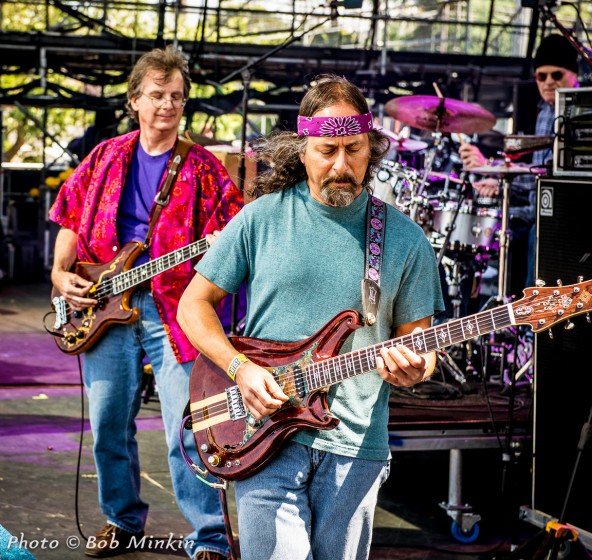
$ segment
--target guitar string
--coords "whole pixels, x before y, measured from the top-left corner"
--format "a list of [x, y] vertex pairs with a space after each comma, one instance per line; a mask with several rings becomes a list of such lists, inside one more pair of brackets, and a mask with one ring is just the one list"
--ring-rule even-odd
[[[91, 290], [90, 294], [94, 297], [100, 298], [114, 294], [112, 285], [117, 281], [126, 282], [120, 279], [125, 276], [132, 277], [132, 286], [125, 287], [123, 291], [156, 275], [160, 272], [165, 272], [157, 270], [157, 263], [168, 261], [165, 265], [169, 267], [167, 270], [174, 267], [202, 254], [208, 247], [208, 243], [204, 238], [195, 243], [157, 258], [142, 265], [120, 273], [113, 277], [108, 278], [94, 286], [96, 288], [94, 292]], [[179, 252], [185, 258], [181, 261], [171, 262], [171, 257]], [[67, 313], [72, 312], [72, 308], [67, 301], [65, 307]], [[192, 247], [197, 248], [198, 252], [193, 254]], [[145, 277], [139, 278], [141, 274]], [[145, 270], [149, 274], [144, 274]]]
[[[280, 386], [293, 380], [293, 387], [287, 395], [291, 397], [297, 396], [312, 385], [313, 370], [315, 366], [325, 368], [325, 381], [319, 387], [345, 380], [351, 376], [343, 377], [342, 366], [339, 361], [347, 361], [348, 354], [352, 360], [358, 360], [363, 369], [355, 374], [372, 371], [373, 367], [370, 367], [369, 353], [374, 351], [374, 357], [378, 356], [381, 347], [391, 347], [400, 344], [413, 348], [413, 337], [426, 336], [438, 341], [437, 330], [444, 330], [449, 333], [448, 340], [454, 339], [458, 336], [462, 336], [457, 342], [466, 340], [462, 322], [466, 326], [470, 320], [482, 323], [479, 319], [491, 319], [487, 322], [492, 325], [493, 329], [487, 328], [483, 335], [508, 327], [512, 322], [495, 328], [496, 318], [498, 323], [502, 323], [502, 319], [509, 321], [510, 317], [508, 305], [498, 307], [486, 312], [452, 321], [426, 329], [416, 335], [409, 334], [364, 348], [308, 364], [302, 369], [296, 372], [281, 373], [277, 374], [277, 381]], [[208, 417], [228, 411], [226, 401], [207, 407]], [[444, 346], [437, 345], [436, 349], [454, 344], [454, 342], [449, 342]], [[203, 409], [194, 412], [193, 419], [200, 420], [195, 418]], [[529, 306], [534, 307], [542, 305], [542, 301]], [[341, 380], [336, 379], [340, 375], [342, 376]]]

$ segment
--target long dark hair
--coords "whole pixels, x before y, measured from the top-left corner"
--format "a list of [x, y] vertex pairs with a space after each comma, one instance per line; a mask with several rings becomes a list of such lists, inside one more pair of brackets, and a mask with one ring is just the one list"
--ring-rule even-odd
[[[300, 158], [306, 147], [307, 137], [301, 137], [289, 131], [276, 131], [268, 137], [258, 140], [253, 146], [257, 160], [265, 165], [266, 169], [258, 174], [250, 186], [249, 194], [254, 197], [288, 188], [307, 178], [306, 170]], [[367, 101], [359, 88], [343, 77], [327, 74], [316, 78], [314, 84], [304, 96], [300, 105], [299, 115], [310, 116], [327, 107], [343, 102], [351, 105], [361, 114], [369, 112]], [[377, 130], [370, 130], [368, 134], [370, 142], [370, 157], [368, 167], [361, 185], [371, 192], [370, 181], [390, 147], [390, 138]]]

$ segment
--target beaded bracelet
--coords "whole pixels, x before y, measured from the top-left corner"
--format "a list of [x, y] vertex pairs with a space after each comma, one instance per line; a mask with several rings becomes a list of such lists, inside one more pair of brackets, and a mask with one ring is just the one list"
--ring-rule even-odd
[[227, 374], [233, 382], [234, 381], [238, 368], [244, 363], [248, 361], [248, 358], [244, 354], [240, 353], [233, 358], [228, 368]]

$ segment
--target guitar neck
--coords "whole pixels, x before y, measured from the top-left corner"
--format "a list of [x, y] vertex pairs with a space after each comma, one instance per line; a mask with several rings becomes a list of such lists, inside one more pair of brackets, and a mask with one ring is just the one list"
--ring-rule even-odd
[[309, 364], [305, 369], [305, 378], [310, 391], [338, 383], [355, 376], [368, 373], [376, 368], [376, 358], [379, 354], [381, 347], [390, 348], [401, 344], [411, 349], [418, 354], [424, 354], [502, 329], [514, 324], [514, 316], [511, 304], [507, 304], [492, 309], [426, 329], [420, 333], [407, 335], [393, 339], [368, 347], [356, 350], [327, 359]]
[[112, 293], [117, 294], [136, 286], [149, 279], [178, 265], [202, 254], [206, 252], [209, 247], [208, 241], [204, 238], [191, 244], [150, 261], [114, 276], [111, 280], [112, 282]]

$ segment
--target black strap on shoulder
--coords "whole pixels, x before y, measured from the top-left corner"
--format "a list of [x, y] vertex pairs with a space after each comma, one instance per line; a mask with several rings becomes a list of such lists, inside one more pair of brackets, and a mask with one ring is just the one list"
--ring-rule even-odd
[[157, 194], [154, 201], [157, 205], [154, 211], [144, 243], [146, 247], [149, 245], [152, 233], [162, 208], [167, 205], [170, 199], [170, 191], [187, 156], [194, 142], [183, 137], [179, 136], [175, 145], [174, 153], [171, 156], [165, 181], [162, 187]]

